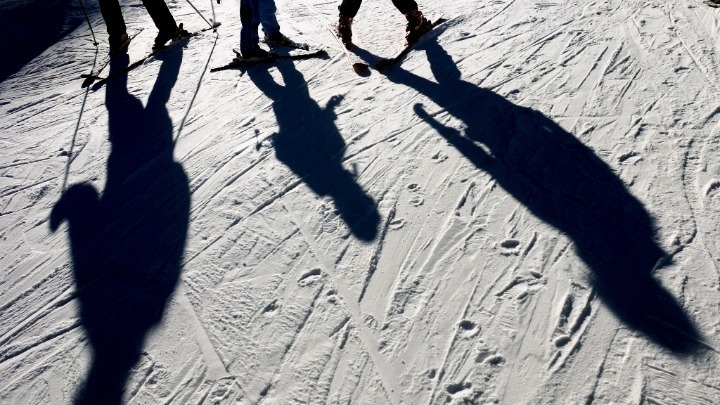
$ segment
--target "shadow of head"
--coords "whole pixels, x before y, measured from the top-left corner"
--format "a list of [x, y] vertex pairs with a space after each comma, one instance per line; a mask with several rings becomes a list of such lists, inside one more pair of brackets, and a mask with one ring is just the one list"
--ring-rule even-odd
[[62, 222], [68, 220], [72, 226], [92, 225], [91, 214], [97, 206], [99, 196], [97, 191], [91, 184], [77, 184], [72, 186], [67, 190], [63, 194], [61, 198], [54, 206], [51, 212], [49, 225], [52, 232], [56, 231]]

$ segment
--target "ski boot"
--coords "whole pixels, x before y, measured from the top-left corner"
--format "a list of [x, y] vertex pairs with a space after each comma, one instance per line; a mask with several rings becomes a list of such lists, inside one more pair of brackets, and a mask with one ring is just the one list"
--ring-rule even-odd
[[293, 46], [295, 43], [280, 32], [278, 32], [272, 35], [264, 35], [264, 42], [269, 45], [273, 46], [274, 45], [278, 45]]
[[339, 20], [336, 32], [342, 42], [349, 51], [352, 47], [352, 31], [351, 26], [353, 19], [340, 15]]
[[275, 58], [278, 56], [276, 53], [270, 52], [258, 46], [250, 50], [242, 51], [240, 53], [241, 58], [237, 57], [235, 59], [236, 61], [243, 60], [255, 60], [270, 59]]
[[298, 49], [305, 50], [310, 50], [310, 46], [308, 44], [296, 42], [279, 32], [271, 35], [265, 34], [264, 38], [264, 42], [272, 48], [277, 46], [281, 46]]
[[178, 27], [173, 31], [160, 31], [156, 37], [153, 46], [153, 50], [157, 50], [162, 48], [170, 41], [174, 41], [178, 40], [182, 38], [186, 38], [192, 36], [189, 32], [183, 29], [183, 25], [181, 22]]
[[422, 12], [417, 9], [406, 14], [405, 16], [407, 20], [406, 33], [406, 40], [408, 45], [411, 45], [418, 41], [421, 36], [432, 29], [432, 23], [423, 16]]
[[123, 33], [123, 34], [116, 38], [110, 38], [109, 45], [109, 52], [111, 56], [116, 54], [127, 53], [128, 48], [131, 40], [127, 33]]

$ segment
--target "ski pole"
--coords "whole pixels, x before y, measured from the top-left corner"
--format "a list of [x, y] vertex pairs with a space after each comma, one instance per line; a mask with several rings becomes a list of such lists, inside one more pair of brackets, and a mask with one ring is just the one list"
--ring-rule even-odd
[[84, 0], [79, 0], [82, 10], [88, 24], [91, 34], [93, 38], [93, 44], [97, 47], [99, 44], [96, 38], [91, 24], [85, 7], [83, 1]]
[[[215, 13], [214, 4], [212, 0], [210, 0], [212, 13], [213, 23], [217, 23], [216, 15]], [[217, 0], [218, 2], [219, 5], [219, 0]]]
[[200, 12], [192, 3], [190, 0], [186, 0], [190, 5], [212, 29], [216, 27], [208, 21]]

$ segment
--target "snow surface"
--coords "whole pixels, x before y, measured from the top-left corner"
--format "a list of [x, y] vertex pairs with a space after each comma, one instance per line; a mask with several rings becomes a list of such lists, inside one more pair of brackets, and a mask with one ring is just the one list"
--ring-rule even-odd
[[[720, 12], [694, 0], [551, 1], [491, 0], [419, 1], [425, 15], [450, 17], [399, 65], [384, 73], [356, 74], [327, 27], [336, 20], [338, 0], [277, 0], [282, 31], [295, 40], [327, 47], [328, 57], [210, 73], [208, 69], [228, 63], [239, 38], [238, 2], [192, 1], [209, 20], [215, 14], [222, 27], [160, 54], [126, 76], [85, 90], [77, 77], [102, 60], [107, 38], [96, 1], [85, 1], [101, 48], [96, 50], [78, 4], [67, 1], [15, 1], [1, 4], [4, 56], [0, 75], [0, 237], [0, 404], [68, 404], [85, 392], [108, 400], [122, 392], [124, 403], [292, 404], [297, 403], [405, 404], [720, 404], [720, 35]], [[353, 25], [360, 57], [372, 63], [402, 47], [404, 20], [388, 0], [366, 0]], [[123, 2], [129, 29], [145, 28], [131, 45], [128, 60], [114, 59], [114, 68], [147, 54], [156, 32], [140, 1]], [[185, 0], [167, 4], [191, 32], [207, 26]]]

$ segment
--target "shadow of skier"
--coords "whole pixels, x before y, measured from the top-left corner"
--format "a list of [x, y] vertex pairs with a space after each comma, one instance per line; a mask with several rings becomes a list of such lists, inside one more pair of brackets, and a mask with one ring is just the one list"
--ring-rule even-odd
[[274, 146], [276, 157], [295, 173], [299, 177], [318, 195], [331, 197], [339, 214], [355, 237], [364, 241], [371, 241], [376, 237], [380, 220], [380, 216], [375, 203], [371, 197], [367, 195], [351, 173], [342, 167], [342, 160], [345, 149], [345, 143], [334, 122], [336, 118], [334, 109], [343, 99], [339, 96], [332, 97], [323, 109], [311, 98], [303, 77], [290, 61], [284, 61], [276, 64], [284, 80], [285, 86], [277, 84], [268, 70], [261, 67], [248, 69], [248, 73], [251, 79], [273, 102], [273, 107], [280, 131], [274, 136]]
[[[478, 168], [490, 174], [498, 184], [539, 218], [553, 226], [571, 238], [579, 255], [591, 270], [595, 292], [626, 325], [644, 334], [653, 341], [679, 354], [687, 354], [697, 349], [699, 333], [679, 304], [652, 276], [654, 269], [669, 257], [657, 243], [653, 220], [640, 201], [635, 198], [608, 166], [587, 147], [553, 121], [537, 111], [516, 105], [495, 93], [462, 80], [460, 72], [449, 55], [435, 40], [424, 44], [437, 83], [398, 68], [387, 73], [389, 79], [417, 90], [466, 125], [465, 133], [444, 125], [428, 114], [420, 104], [415, 105], [415, 112]], [[480, 144], [489, 149], [489, 154]]]
[[[111, 150], [107, 165], [107, 181], [102, 195], [89, 183], [73, 185], [65, 192], [52, 210], [50, 226], [53, 231], [67, 218], [69, 225], [69, 234], [81, 320], [93, 349], [92, 365], [84, 386], [77, 394], [76, 404], [120, 404], [130, 369], [140, 360], [143, 343], [149, 330], [161, 321], [166, 304], [178, 281], [189, 221], [189, 192], [188, 179], [181, 165], [173, 159], [173, 127], [165, 105], [177, 78], [182, 57], [182, 49], [178, 45], [163, 52], [163, 63], [146, 106], [128, 92], [126, 75], [107, 82], [106, 105], [109, 115], [109, 135]], [[126, 54], [112, 59], [111, 70], [125, 68], [129, 61]]]

